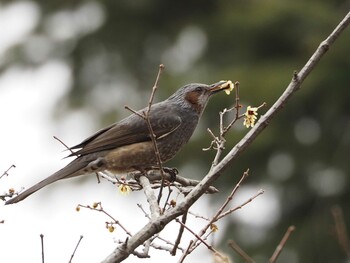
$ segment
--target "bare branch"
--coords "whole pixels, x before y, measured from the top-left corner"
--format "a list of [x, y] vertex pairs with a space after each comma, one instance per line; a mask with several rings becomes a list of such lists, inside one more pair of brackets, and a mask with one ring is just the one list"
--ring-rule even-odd
[[343, 20], [338, 25], [332, 33], [323, 41], [309, 60], [298, 74], [294, 74], [290, 83], [284, 92], [271, 108], [258, 121], [255, 125], [242, 139], [216, 166], [212, 167], [208, 173], [198, 185], [194, 187], [192, 191], [178, 204], [174, 208], [167, 210], [160, 216], [156, 219], [149, 222], [126, 242], [116, 248], [103, 262], [105, 263], [120, 262], [127, 258], [135, 249], [155, 234], [160, 232], [167, 224], [188, 210], [190, 206], [194, 204], [203, 194], [212, 183], [219, 178], [223, 171], [233, 164], [236, 159], [255, 139], [267, 126], [277, 113], [291, 98], [300, 87], [305, 79], [315, 67], [330, 47], [336, 40], [348, 25], [350, 22], [350, 11]]
[[203, 239], [200, 237], [184, 224], [178, 219], [176, 217], [175, 221], [180, 224], [187, 230], [203, 243], [206, 247], [214, 253], [214, 255], [218, 256], [219, 257], [223, 260], [225, 260], [227, 259], [223, 256], [215, 249], [210, 245]]
[[96, 211], [101, 212], [107, 216], [111, 219], [112, 219], [113, 223], [121, 227], [128, 236], [132, 236], [132, 234], [116, 219], [106, 211], [103, 208], [101, 202], [96, 202], [91, 206], [87, 205], [83, 205], [79, 204], [77, 205], [76, 210], [79, 211], [80, 207], [85, 208]]
[[70, 151], [72, 155], [76, 155], [75, 154], [72, 149], [65, 144], [62, 140], [55, 136], [53, 136], [53, 138], [61, 143], [66, 149]]
[[145, 176], [140, 176], [139, 180], [142, 187], [143, 187], [145, 195], [146, 195], [147, 201], [148, 202], [150, 206], [151, 216], [152, 219], [159, 217], [159, 216], [161, 213], [160, 208], [158, 204], [153, 190], [147, 177]]
[[44, 257], [44, 235], [42, 234], [40, 234], [41, 244], [41, 250], [42, 254], [41, 252], [42, 258], [42, 263], [44, 263], [45, 262]]
[[295, 226], [290, 226], [287, 230], [285, 234], [280, 242], [272, 256], [269, 260], [268, 263], [275, 263], [277, 259], [285, 245], [291, 233], [295, 230]]
[[188, 256], [190, 252], [189, 250], [192, 245], [193, 241], [194, 240], [191, 240], [189, 245], [185, 251], [183, 253], [181, 257], [178, 262], [179, 263], [183, 263], [185, 258], [186, 258], [187, 254]]
[[240, 247], [234, 240], [229, 240], [228, 243], [229, 246], [238, 254], [244, 259], [246, 263], [254, 263], [254, 260], [242, 249]]
[[3, 172], [4, 173], [0, 176], [0, 180], [3, 176], [7, 176], [10, 174], [8, 173], [10, 169], [15, 168], [17, 167], [13, 164], [7, 169], [7, 170]]
[[264, 193], [264, 190], [260, 189], [255, 195], [251, 197], [243, 203], [240, 205], [225, 212], [220, 214], [217, 218], [217, 220], [218, 220], [224, 217], [233, 212], [242, 208], [246, 205], [251, 202], [256, 198]]
[[83, 237], [83, 235], [81, 235], [75, 248], [70, 258], [69, 263], [71, 263], [73, 258], [80, 243]]
[[161, 157], [159, 151], [158, 146], [156, 140], [156, 136], [154, 133], [153, 128], [150, 121], [150, 115], [151, 109], [153, 102], [155, 93], [158, 87], [159, 79], [160, 81], [160, 76], [164, 68], [164, 64], [160, 64], [157, 76], [153, 87], [152, 90], [148, 104], [147, 110], [141, 112], [141, 113], [134, 110], [127, 106], [124, 107], [140, 117], [145, 120], [147, 125], [152, 142], [154, 149], [155, 155], [157, 159], [157, 163], [161, 174], [162, 175], [162, 179], [158, 197], [157, 201], [159, 205], [161, 197], [165, 179], [164, 180], [164, 175]]
[[137, 205], [141, 210], [144, 214], [147, 219], [148, 217], [149, 221], [151, 218], [148, 214], [144, 209], [142, 205], [141, 204], [137, 204]]
[[[166, 244], [171, 246], [174, 247], [175, 245], [174, 243], [167, 240], [163, 238], [158, 235], [157, 235], [154, 237], [162, 241]], [[182, 247], [178, 246], [177, 249], [181, 251], [185, 251], [184, 250]], [[155, 244], [153, 242], [151, 246], [154, 247]], [[167, 250], [171, 253], [172, 249]]]
[[350, 260], [350, 244], [349, 239], [347, 235], [347, 230], [344, 218], [343, 211], [340, 206], [334, 206], [331, 211], [334, 219], [335, 225], [336, 237], [337, 235], [339, 245], [342, 249], [346, 255], [349, 260]]
[[145, 119], [145, 118], [144, 114], [141, 114], [137, 111], [133, 109], [126, 105], [125, 104], [124, 108], [130, 111], [138, 116], [143, 119]]
[[[243, 174], [240, 180], [236, 185], [224, 203], [217, 212], [207, 224], [199, 231], [198, 236], [203, 236], [211, 225], [215, 222], [219, 220], [219, 216], [221, 215], [223, 211], [226, 207], [232, 200], [233, 195], [234, 195], [244, 180], [249, 174], [249, 169], [247, 169]], [[196, 243], [198, 242], [198, 239], [191, 242], [191, 246], [188, 250], [191, 252], [200, 244]]]
[[[235, 90], [235, 105], [232, 109], [221, 112], [220, 113], [220, 135], [222, 137], [224, 137], [226, 133], [230, 130], [236, 121], [241, 118], [239, 111], [241, 107], [241, 106], [239, 103], [240, 98], [239, 97], [239, 83], [237, 80], [234, 84]], [[224, 128], [223, 123], [223, 115], [227, 112], [232, 110], [234, 108], [236, 111], [235, 117], [226, 128]]]
[[181, 241], [182, 236], [184, 231], [184, 226], [186, 223], [187, 217], [187, 213], [184, 213], [182, 217], [182, 224], [181, 224], [177, 238], [175, 242], [175, 244], [171, 252], [171, 255], [175, 256], [176, 254], [176, 252]]
[[163, 167], [161, 158], [156, 140], [156, 137], [153, 131], [153, 129], [149, 118], [150, 114], [151, 108], [156, 90], [157, 90], [160, 77], [161, 73], [164, 68], [164, 64], [160, 64], [159, 69], [152, 91], [149, 101], [148, 105], [148, 109], [146, 113], [145, 114], [146, 120], [151, 136], [152, 141], [154, 148], [155, 153], [157, 158], [158, 166], [159, 167], [162, 178], [161, 185], [159, 192], [157, 201], [159, 205], [161, 198], [165, 180], [164, 177]]

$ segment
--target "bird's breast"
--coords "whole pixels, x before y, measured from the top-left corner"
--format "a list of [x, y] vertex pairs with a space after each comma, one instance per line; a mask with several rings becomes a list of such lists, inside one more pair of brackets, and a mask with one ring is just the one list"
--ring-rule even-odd
[[[142, 170], [156, 166], [158, 164], [153, 143], [152, 141], [146, 141], [123, 146], [122, 146], [108, 152], [104, 157], [107, 164], [107, 169], [116, 172], [128, 172], [134, 170]], [[161, 159], [163, 163], [173, 158], [182, 147], [185, 143], [186, 144], [192, 135], [197, 123], [195, 120], [190, 122], [184, 122], [173, 132], [157, 140], [157, 145]]]

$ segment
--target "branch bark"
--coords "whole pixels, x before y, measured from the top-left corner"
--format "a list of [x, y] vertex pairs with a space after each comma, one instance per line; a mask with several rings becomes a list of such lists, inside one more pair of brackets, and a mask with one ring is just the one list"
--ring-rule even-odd
[[321, 42], [319, 46], [311, 57], [304, 66], [299, 73], [294, 73], [292, 80], [284, 92], [271, 108], [259, 120], [256, 124], [226, 156], [216, 165], [212, 167], [208, 173], [203, 179], [177, 206], [172, 209], [167, 210], [164, 214], [154, 218], [140, 230], [123, 244], [118, 246], [103, 262], [105, 263], [120, 262], [127, 258], [135, 249], [161, 230], [170, 222], [187, 211], [203, 194], [210, 185], [221, 175], [224, 170], [234, 163], [236, 159], [255, 139], [267, 126], [273, 118], [279, 111], [301, 87], [302, 83], [315, 67], [324, 55], [345, 29], [350, 24], [350, 11], [333, 31], [325, 40]]

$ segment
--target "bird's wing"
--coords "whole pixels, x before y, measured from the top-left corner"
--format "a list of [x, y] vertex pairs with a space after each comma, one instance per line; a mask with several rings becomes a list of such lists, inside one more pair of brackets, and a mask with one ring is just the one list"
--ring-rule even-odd
[[[118, 122], [99, 131], [85, 140], [81, 143], [71, 148], [74, 149], [82, 148], [71, 155], [83, 155], [113, 149], [125, 145], [146, 141], [150, 141], [151, 139], [147, 124], [145, 120], [135, 114], [133, 114], [119, 122]], [[155, 111], [157, 112], [151, 115], [150, 120], [153, 131], [157, 139], [163, 138], [176, 130], [181, 125], [182, 121], [178, 115], [168, 114], [165, 112]]]

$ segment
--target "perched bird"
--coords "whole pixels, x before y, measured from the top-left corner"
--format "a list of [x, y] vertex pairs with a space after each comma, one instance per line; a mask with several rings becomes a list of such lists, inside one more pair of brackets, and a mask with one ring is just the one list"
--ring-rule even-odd
[[[146, 121], [134, 113], [124, 119], [100, 130], [77, 145], [71, 148], [76, 151], [70, 155], [77, 157], [65, 167], [6, 202], [5, 204], [12, 204], [21, 201], [42, 188], [56, 181], [63, 179], [107, 170], [113, 173], [125, 173], [133, 171], [143, 171], [151, 168], [157, 166], [157, 158]], [[233, 86], [231, 81], [221, 81], [212, 85], [200, 84], [189, 84], [179, 89], [167, 99], [163, 101], [152, 105], [150, 110], [149, 119], [154, 133], [158, 148], [160, 157], [163, 163], [173, 158], [183, 145], [187, 143], [194, 131], [211, 95], [223, 90], [229, 93]], [[139, 111], [140, 114], [148, 108]]]

